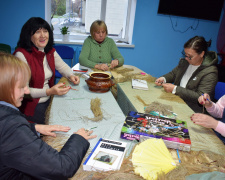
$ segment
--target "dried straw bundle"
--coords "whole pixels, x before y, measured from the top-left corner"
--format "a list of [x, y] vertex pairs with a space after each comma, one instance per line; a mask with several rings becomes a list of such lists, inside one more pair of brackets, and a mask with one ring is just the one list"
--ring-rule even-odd
[[100, 109], [101, 103], [101, 99], [97, 98], [93, 99], [91, 99], [91, 109], [95, 117], [101, 116], [102, 114], [101, 107]]
[[131, 81], [133, 79], [137, 79], [146, 80], [148, 82], [155, 82], [155, 79], [157, 78], [150, 76], [152, 75], [140, 75], [140, 73], [132, 73], [128, 72], [123, 74], [122, 73], [122, 77], [115, 78], [116, 82], [116, 83], [120, 83], [128, 81]]
[[133, 78], [137, 79], [146, 80], [148, 82], [155, 82], [156, 78], [148, 74], [144, 75], [138, 74], [133, 77]]
[[63, 77], [57, 82], [60, 83], [65, 83], [65, 86], [69, 86], [70, 84], [69, 85], [69, 80], [67, 78]]
[[95, 122], [101, 121], [103, 119], [103, 115], [100, 105], [101, 107], [101, 100], [98, 98], [94, 98], [96, 99], [91, 99], [90, 108], [92, 111], [94, 115], [94, 118], [89, 118], [85, 116], [84, 118]]
[[111, 71], [113, 71], [119, 74], [123, 74], [131, 71], [135, 71], [134, 70], [133, 68], [126, 68], [122, 66], [114, 69], [111, 69]]
[[160, 103], [156, 101], [154, 101], [154, 102], [150, 104], [150, 105], [145, 108], [145, 113], [150, 113], [152, 111], [160, 112], [158, 113], [165, 116], [173, 114], [169, 111], [173, 111], [173, 109], [171, 105], [168, 105]]
[[166, 175], [166, 179], [171, 180], [175, 179], [178, 180], [184, 180], [186, 175], [187, 176], [193, 174], [195, 174], [207, 172], [211, 172], [216, 171], [225, 172], [225, 166], [224, 161], [225, 163], [225, 157], [221, 155], [208, 151], [192, 151], [188, 153], [183, 151], [180, 151], [181, 163], [176, 169], [170, 172]]

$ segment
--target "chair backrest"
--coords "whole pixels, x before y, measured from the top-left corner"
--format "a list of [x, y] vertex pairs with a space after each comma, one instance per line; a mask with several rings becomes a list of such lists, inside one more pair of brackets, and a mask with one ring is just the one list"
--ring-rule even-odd
[[[53, 47], [57, 50], [56, 51], [65, 62], [71, 67], [73, 66], [74, 52], [75, 52], [73, 48], [68, 46], [62, 45], [57, 45]], [[70, 60], [71, 62], [71, 63], [69, 62]]]
[[0, 43], [0, 51], [7, 52], [5, 53], [10, 53], [11, 55], [11, 46], [6, 44]]
[[79, 58], [82, 48], [83, 47], [77, 47], [76, 50], [75, 60], [75, 64], [79, 63]]
[[221, 96], [222, 97], [224, 94], [225, 96], [225, 82], [218, 82], [215, 88], [215, 94], [214, 98], [215, 100], [219, 100]]

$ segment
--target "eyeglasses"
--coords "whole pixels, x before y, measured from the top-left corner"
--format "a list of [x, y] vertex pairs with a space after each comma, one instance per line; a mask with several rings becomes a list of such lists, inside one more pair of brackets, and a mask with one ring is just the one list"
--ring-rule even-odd
[[192, 60], [195, 56], [187, 56], [184, 51], [184, 50], [181, 52], [184, 57], [190, 59], [188, 60]]

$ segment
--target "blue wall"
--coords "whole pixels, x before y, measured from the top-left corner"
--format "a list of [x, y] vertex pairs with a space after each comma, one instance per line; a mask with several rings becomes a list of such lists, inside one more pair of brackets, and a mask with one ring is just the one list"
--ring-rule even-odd
[[[181, 52], [183, 49], [183, 45], [187, 40], [196, 35], [204, 36], [206, 40], [212, 39], [212, 44], [210, 50], [216, 51], [216, 43], [218, 31], [220, 26], [220, 22], [216, 22], [204, 20], [199, 20], [187, 18], [163, 15], [158, 15], [157, 12], [159, 0], [137, 0], [137, 4], [134, 27], [133, 40], [134, 48], [119, 48], [125, 59], [125, 64], [135, 65], [144, 71], [156, 77], [166, 73], [176, 66], [181, 56]], [[1, 0], [0, 5], [0, 20], [1, 24], [0, 33], [0, 42], [8, 44], [15, 48], [23, 24], [32, 16], [37, 16], [45, 18], [45, 1], [43, 0], [34, 1], [30, 0], [15, 0], [5, 1]], [[192, 25], [194, 29], [187, 29]], [[77, 48], [77, 46], [73, 46], [71, 47]], [[174, 29], [171, 27], [174, 26]]]

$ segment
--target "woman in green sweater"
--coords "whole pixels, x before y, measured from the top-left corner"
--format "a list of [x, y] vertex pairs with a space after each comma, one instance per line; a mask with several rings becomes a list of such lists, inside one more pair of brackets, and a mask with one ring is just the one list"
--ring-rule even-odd
[[94, 68], [106, 71], [109, 69], [109, 64], [111, 69], [120, 66], [124, 65], [124, 59], [120, 53], [113, 39], [107, 37], [108, 33], [107, 27], [104, 21], [98, 20], [97, 20], [92, 23], [90, 30], [91, 36], [87, 37], [87, 38], [84, 42], [81, 53], [79, 57], [79, 63], [84, 66], [91, 68]]

